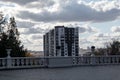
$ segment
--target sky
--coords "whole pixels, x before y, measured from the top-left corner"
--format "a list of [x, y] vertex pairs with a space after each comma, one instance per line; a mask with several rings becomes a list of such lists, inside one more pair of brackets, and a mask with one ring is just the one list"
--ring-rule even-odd
[[61, 26], [63, 25], [67, 27], [79, 27], [79, 44], [80, 48], [85, 48], [93, 46], [93, 45], [97, 47], [96, 48], [104, 47], [111, 41], [115, 39], [119, 40], [120, 38], [120, 0], [0, 0], [0, 12], [4, 13], [5, 16], [10, 17], [14, 16], [16, 20], [17, 26], [20, 33], [20, 39], [25, 48], [29, 49], [27, 50], [31, 50], [42, 51], [43, 49], [43, 35], [55, 26]]

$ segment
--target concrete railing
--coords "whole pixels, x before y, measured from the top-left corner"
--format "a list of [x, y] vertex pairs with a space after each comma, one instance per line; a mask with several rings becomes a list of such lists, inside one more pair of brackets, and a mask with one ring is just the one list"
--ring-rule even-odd
[[111, 56], [87, 56], [83, 57], [85, 56], [79, 57], [77, 57], [73, 58], [73, 65], [101, 65], [114, 64], [120, 64], [120, 56], [118, 55], [114, 55], [116, 56], [113, 55]]
[[120, 64], [120, 56], [116, 56], [118, 55], [114, 56], [87, 56], [83, 57], [85, 56], [73, 57], [20, 57], [4, 58], [0, 58], [0, 69], [4, 69], [19, 68], [28, 68], [43, 67], [60, 67], [75, 66], [90, 65], [101, 65], [116, 64]]
[[6, 58], [0, 58], [0, 69], [5, 69], [18, 68], [28, 68], [41, 67], [45, 67], [46, 66], [45, 63], [46, 63], [44, 58], [42, 57], [43, 58], [38, 57], [40, 58], [32, 57], [16, 57], [12, 58], [8, 58], [10, 59]]
[[48, 62], [48, 64], [49, 62], [48, 67], [61, 67], [72, 66], [76, 66], [89, 65], [89, 66], [92, 65], [111, 65], [120, 64], [120, 56], [118, 55], [114, 55], [116, 56], [83, 56], [69, 57], [49, 57], [48, 60], [49, 58]]
[[12, 69], [17, 68], [28, 68], [41, 67], [46, 67], [46, 61], [45, 63], [46, 59], [43, 57], [11, 57], [10, 54], [11, 49], [7, 49], [7, 55], [9, 55], [5, 58], [0, 58], [0, 69], [9, 69], [14, 68]]
[[[0, 58], [0, 69], [9, 69], [24, 68], [33, 68], [40, 67], [38, 68], [43, 67], [66, 67], [73, 66], [92, 65], [111, 65], [120, 64], [120, 57], [119, 55], [105, 56], [84, 56], [68, 57], [10, 57], [10, 55], [7, 56], [9, 57], [4, 58]], [[9, 51], [10, 51], [9, 49], [8, 53], [9, 55]]]

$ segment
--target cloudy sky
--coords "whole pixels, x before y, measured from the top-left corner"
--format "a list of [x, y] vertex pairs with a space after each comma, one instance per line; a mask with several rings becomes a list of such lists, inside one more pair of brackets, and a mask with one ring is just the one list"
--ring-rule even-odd
[[80, 39], [79, 44], [80, 44], [80, 48], [86, 48], [89, 46], [95, 45], [97, 47], [105, 47], [106, 43], [114, 39], [119, 39], [120, 37], [120, 1], [118, 0], [0, 0], [0, 12], [2, 12], [7, 16], [14, 16], [16, 20], [17, 25], [20, 33], [20, 38], [25, 47], [26, 48], [30, 50], [43, 50], [43, 34], [47, 32], [49, 30], [53, 28], [57, 25], [64, 25], [70, 27], [79, 27], [79, 35]]

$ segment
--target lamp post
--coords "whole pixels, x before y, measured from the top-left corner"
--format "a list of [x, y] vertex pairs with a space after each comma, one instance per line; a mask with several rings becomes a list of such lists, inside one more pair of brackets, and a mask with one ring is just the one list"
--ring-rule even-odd
[[91, 56], [93, 56], [95, 51], [95, 46], [91, 46], [91, 52], [92, 52]]
[[91, 56], [91, 65], [94, 65], [95, 63], [95, 59], [94, 54], [95, 50], [95, 46], [91, 46], [91, 53], [92, 51]]

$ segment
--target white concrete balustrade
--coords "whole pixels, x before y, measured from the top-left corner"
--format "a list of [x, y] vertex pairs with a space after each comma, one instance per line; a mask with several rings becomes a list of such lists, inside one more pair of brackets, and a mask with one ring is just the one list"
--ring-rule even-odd
[[37, 68], [44, 67], [64, 67], [68, 66], [66, 67], [71, 66], [80, 66], [85, 65], [83, 66], [88, 65], [111, 65], [120, 64], [120, 57], [119, 55], [116, 55], [112, 56], [86, 56], [70, 57], [12, 57], [0, 58], [0, 69], [7, 69], [22, 68], [34, 68], [39, 67]]
[[44, 60], [45, 62], [44, 58], [40, 58], [30, 57], [19, 57], [15, 58], [11, 58], [12, 63], [11, 61], [11, 67], [17, 68], [16, 67], [20, 68], [31, 67], [31, 68], [34, 67], [44, 67], [44, 62], [45, 64]]
[[[34, 58], [33, 57], [14, 57], [9, 59], [7, 58], [0, 58], [0, 69], [9, 69], [10, 68], [11, 69], [11, 68], [32, 68], [33, 67], [34, 68], [34, 67], [45, 67], [45, 65], [44, 64], [46, 63], [44, 62], [45, 60], [44, 58], [35, 58], [35, 57]], [[8, 61], [9, 63], [7, 63]], [[9, 61], [8, 60], [9, 60]]]
[[0, 58], [0, 69], [2, 69], [6, 68], [7, 64], [7, 59], [5, 58]]
[[82, 56], [66, 57], [67, 56], [59, 57], [11, 57], [10, 54], [11, 49], [7, 49], [7, 54], [9, 55], [5, 58], [0, 58], [0, 69], [9, 69], [24, 68], [34, 68], [39, 67], [37, 68], [44, 67], [64, 67], [75, 66], [90, 65], [88, 66], [93, 65], [111, 65], [120, 64], [120, 55], [111, 55], [107, 56], [109, 55], [99, 56]]
[[80, 57], [76, 57], [74, 61], [74, 64], [77, 65], [99, 65], [112, 64], [120, 64], [120, 56], [118, 55], [113, 55], [115, 56], [111, 55], [113, 56], [91, 56], [93, 57], [89, 56], [87, 56], [83, 57], [85, 56]]

